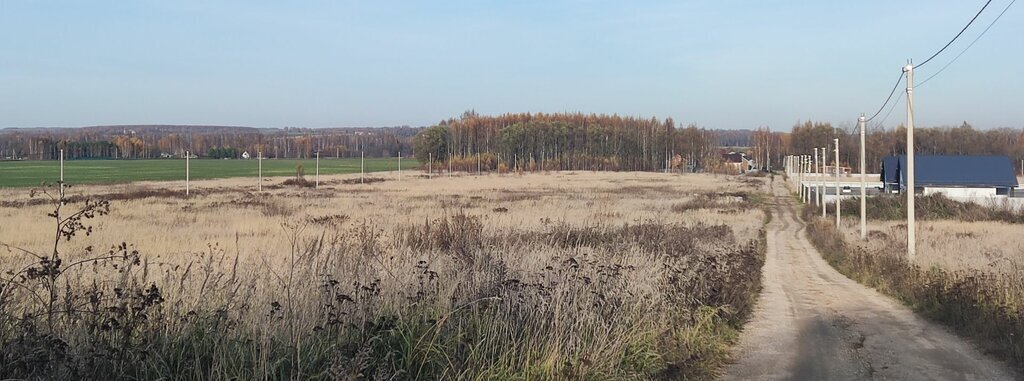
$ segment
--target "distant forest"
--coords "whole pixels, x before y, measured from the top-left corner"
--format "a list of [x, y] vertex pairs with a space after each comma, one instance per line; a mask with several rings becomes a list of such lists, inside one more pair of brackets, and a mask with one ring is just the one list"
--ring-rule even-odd
[[[400, 154], [436, 164], [436, 169], [477, 170], [621, 170], [654, 171], [665, 169], [711, 171], [721, 168], [721, 153], [733, 150], [744, 152], [760, 166], [770, 163], [777, 168], [787, 154], [813, 153], [813, 147], [822, 147], [840, 138], [840, 162], [857, 168], [860, 138], [851, 128], [838, 128], [827, 122], [798, 122], [787, 131], [770, 131], [766, 128], [742, 130], [715, 130], [693, 125], [679, 126], [671, 119], [646, 118], [601, 114], [561, 113], [513, 113], [496, 116], [484, 116], [468, 111], [458, 117], [442, 121], [431, 127], [336, 128], [254, 128], [250, 127], [145, 125], [68, 128], [0, 128], [0, 159], [11, 158], [34, 160], [56, 159], [61, 148], [68, 159], [133, 159], [169, 157], [182, 158], [186, 151], [203, 158], [237, 158], [247, 151], [254, 157], [258, 151], [268, 158], [311, 158], [319, 151], [322, 157], [393, 157]], [[1024, 130], [1007, 128], [978, 131], [965, 122], [957, 127], [916, 128], [915, 133], [916, 153], [924, 154], [1004, 155], [1010, 157], [1019, 171], [1024, 154]], [[868, 171], [877, 173], [881, 157], [905, 153], [905, 130], [902, 126], [890, 129], [869, 128], [866, 139]]]
[[65, 149], [65, 157], [69, 159], [137, 159], [171, 157], [183, 158], [186, 151], [199, 157], [220, 158], [239, 158], [245, 151], [255, 157], [259, 151], [267, 158], [311, 158], [319, 151], [322, 157], [359, 157], [361, 152], [370, 157], [388, 157], [411, 151], [410, 140], [422, 129], [409, 127], [356, 128], [265, 128], [214, 126], [135, 125], [131, 126], [104, 126], [73, 128], [38, 128], [0, 129], [0, 158], [14, 157], [35, 160], [58, 159], [60, 149]]

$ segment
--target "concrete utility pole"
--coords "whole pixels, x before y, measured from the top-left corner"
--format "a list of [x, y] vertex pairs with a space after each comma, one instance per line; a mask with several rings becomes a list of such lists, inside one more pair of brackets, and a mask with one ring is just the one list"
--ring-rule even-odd
[[364, 153], [362, 150], [361, 153], [361, 170], [360, 183], [364, 183], [365, 163]]
[[402, 159], [401, 152], [398, 152], [398, 179], [400, 182], [402, 178], [401, 169], [401, 161]]
[[800, 202], [804, 202], [804, 156], [802, 155], [798, 157], [797, 164], [800, 168], [797, 168], [797, 186], [800, 190]]
[[259, 152], [258, 153], [258, 192], [262, 192], [262, 155], [261, 151]]
[[428, 177], [429, 179], [432, 175], [432, 153], [428, 153]]
[[913, 65], [909, 63], [903, 68], [906, 73], [907, 83], [906, 91], [907, 97], [907, 136], [906, 159], [907, 168], [905, 174], [906, 178], [907, 200], [907, 240], [908, 260], [911, 264], [915, 261], [916, 253], [916, 246], [915, 201], [915, 183], [914, 160], [914, 139], [913, 134], [914, 128], [913, 105]]
[[[814, 147], [814, 167], [812, 172], [814, 172], [816, 176], [814, 177], [820, 177], [818, 173], [818, 163], [819, 149], [816, 147]], [[815, 206], [820, 200], [820, 193], [817, 186], [817, 181], [813, 181], [815, 191], [812, 202]]]
[[822, 218], [826, 217], [827, 211], [827, 203], [825, 199], [825, 192], [827, 192], [827, 183], [826, 185], [827, 177], [826, 173], [827, 161], [827, 145], [824, 147], [822, 147], [822, 162], [820, 184], [821, 182], [822, 196], [821, 204], [822, 210]]
[[188, 196], [190, 191], [190, 176], [189, 151], [186, 151], [185, 155], [186, 157], [186, 196]]
[[861, 186], [860, 209], [860, 230], [862, 239], [866, 239], [867, 230], [866, 223], [866, 161], [865, 154], [866, 150], [865, 146], [866, 136], [866, 117], [862, 114], [858, 119], [858, 127], [860, 131], [860, 178]]
[[840, 178], [839, 155], [839, 139], [835, 137], [834, 141], [835, 147], [835, 161], [834, 165], [836, 178], [836, 206], [835, 204], [836, 212], [836, 228], [838, 229], [840, 225], [841, 211], [841, 195]]
[[315, 189], [319, 189], [319, 165], [320, 153], [318, 150], [316, 153], [316, 160], [315, 181]]
[[[808, 155], [804, 155], [804, 169], [805, 177], [804, 175], [805, 183], [809, 184], [810, 180], [810, 173], [811, 161], [810, 154], [806, 154]], [[805, 204], [810, 202], [810, 190], [809, 186], [801, 184], [804, 189], [805, 189], [804, 193], [805, 197], [804, 202]]]

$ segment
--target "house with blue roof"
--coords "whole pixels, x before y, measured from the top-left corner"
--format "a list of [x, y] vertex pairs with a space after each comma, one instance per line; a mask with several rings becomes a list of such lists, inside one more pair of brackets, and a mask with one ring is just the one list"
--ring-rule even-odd
[[[1019, 185], [1010, 158], [1002, 156], [916, 155], [915, 160], [915, 193], [926, 195], [940, 193], [953, 198], [969, 198], [1003, 196], [1009, 196]], [[885, 191], [889, 193], [906, 192], [906, 155], [887, 157], [883, 159], [880, 177]]]

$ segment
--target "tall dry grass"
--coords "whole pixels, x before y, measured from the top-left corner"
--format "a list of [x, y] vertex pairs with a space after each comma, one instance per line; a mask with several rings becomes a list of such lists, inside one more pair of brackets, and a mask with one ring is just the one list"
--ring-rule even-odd
[[[196, 198], [145, 191], [111, 201], [111, 189], [87, 188], [49, 217], [57, 206], [25, 197], [9, 199], [18, 207], [1, 207], [0, 256], [4, 273], [0, 297], [0, 378], [103, 378], [520, 379], [638, 379], [712, 376], [757, 292], [763, 247], [760, 231], [764, 217], [756, 204], [757, 183], [741, 184], [729, 178], [588, 173], [497, 178], [412, 179], [358, 185], [338, 181], [328, 189], [280, 187], [262, 195], [211, 186]], [[55, 225], [75, 235], [58, 239], [53, 251]], [[93, 211], [74, 221], [65, 217], [91, 207]]]

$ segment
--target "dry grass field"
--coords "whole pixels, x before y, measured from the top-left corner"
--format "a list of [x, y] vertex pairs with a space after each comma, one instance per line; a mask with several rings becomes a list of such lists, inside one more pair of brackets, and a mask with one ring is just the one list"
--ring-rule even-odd
[[92, 378], [116, 377], [198, 379], [222, 378], [433, 379], [650, 379], [712, 376], [757, 294], [763, 251], [762, 179], [725, 176], [582, 172], [499, 176], [436, 176], [379, 174], [360, 185], [358, 176], [323, 176], [320, 189], [281, 185], [284, 178], [268, 178], [260, 195], [249, 179], [196, 181], [188, 199], [177, 182], [71, 187], [57, 217], [49, 197], [24, 190], [0, 190], [0, 345], [0, 377]]
[[[950, 271], [976, 271], [1001, 274], [1020, 274], [1024, 279], [1024, 237], [1020, 234], [1022, 226], [1005, 222], [991, 221], [930, 220], [918, 222], [917, 265], [927, 268], [935, 267]], [[859, 243], [869, 251], [882, 255], [906, 256], [906, 222], [890, 221], [869, 221], [868, 227], [869, 239], [863, 243], [860, 238], [859, 222], [856, 215], [852, 215], [850, 219], [844, 219], [843, 230], [845, 241], [853, 243]]]

